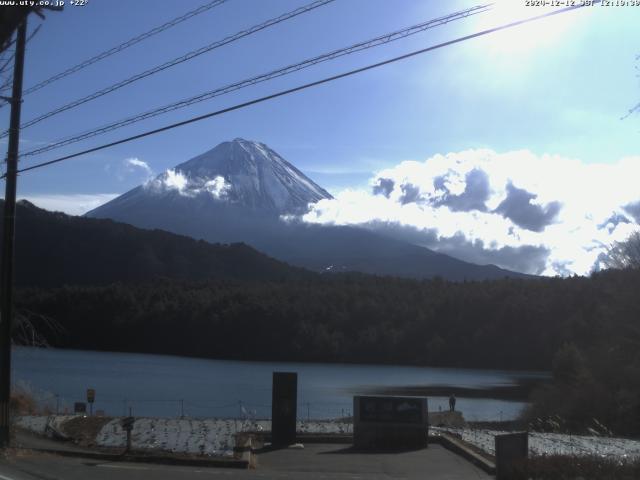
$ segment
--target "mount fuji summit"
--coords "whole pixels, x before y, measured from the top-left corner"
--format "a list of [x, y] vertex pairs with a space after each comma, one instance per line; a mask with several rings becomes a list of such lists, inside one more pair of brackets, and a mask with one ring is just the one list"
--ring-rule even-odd
[[201, 206], [207, 204], [211, 206], [221, 203], [250, 210], [278, 214], [305, 212], [309, 204], [332, 196], [266, 145], [238, 138], [230, 142], [221, 143], [217, 147], [181, 164], [89, 213], [88, 216], [101, 217], [120, 216], [121, 210], [140, 207], [146, 200], [154, 203], [175, 202], [181, 199], [189, 199], [188, 204]]
[[525, 276], [490, 265], [482, 266], [471, 264], [425, 248], [382, 236], [363, 228], [313, 225], [282, 220], [283, 215], [295, 216], [307, 212], [309, 204], [333, 197], [277, 153], [264, 144], [237, 138], [182, 163], [86, 214], [88, 217], [112, 219], [144, 228], [165, 230], [212, 242], [228, 243], [243, 242], [280, 260], [316, 271], [350, 271], [417, 278], [429, 278], [437, 275], [450, 280], [492, 279], [508, 276]]

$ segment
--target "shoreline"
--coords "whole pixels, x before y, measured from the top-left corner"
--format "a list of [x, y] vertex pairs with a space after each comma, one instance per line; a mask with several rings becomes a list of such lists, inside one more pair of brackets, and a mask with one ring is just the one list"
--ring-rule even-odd
[[330, 359], [320, 361], [286, 360], [253, 359], [249, 360], [230, 358], [193, 356], [187, 354], [163, 353], [122, 350], [96, 350], [80, 348], [51, 346], [43, 347], [24, 345], [15, 345], [12, 350], [17, 348], [26, 349], [51, 350], [62, 351], [119, 355], [119, 354], [152, 356], [199, 360], [209, 360], [219, 362], [238, 362], [250, 364], [261, 363], [267, 363], [287, 365], [295, 364], [306, 365], [340, 365], [372, 367], [378, 366], [383, 367], [425, 368], [442, 370], [497, 373], [508, 373], [521, 378], [530, 378], [537, 377], [541, 379], [550, 378], [550, 371], [535, 369], [515, 369], [507, 368], [470, 366], [430, 365], [406, 363], [378, 362], [359, 362], [344, 360], [331, 361]]

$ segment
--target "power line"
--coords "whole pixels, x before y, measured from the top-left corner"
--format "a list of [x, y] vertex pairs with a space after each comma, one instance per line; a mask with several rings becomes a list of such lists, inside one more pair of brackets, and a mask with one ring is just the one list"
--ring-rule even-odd
[[14, 58], [15, 52], [15, 51], [11, 53], [11, 54], [2, 65], [1, 67], [0, 65], [0, 73], [4, 73], [6, 70], [10, 65]]
[[621, 120], [625, 120], [632, 115], [637, 112], [640, 112], [640, 103], [638, 103], [638, 104], [628, 110], [628, 111], [625, 115], [621, 117]]
[[[335, 1], [336, 0], [316, 0], [309, 4], [268, 20], [262, 23], [195, 50], [189, 52], [181, 56], [149, 69], [81, 98], [41, 115], [21, 125], [22, 129], [26, 128], [65, 111], [69, 110], [113, 92], [128, 85], [177, 65], [185, 62], [218, 48], [295, 17]], [[6, 131], [0, 134], [0, 138], [4, 137], [9, 133]]]
[[441, 43], [376, 63], [295, 87], [239, 104], [155, 129], [75, 153], [20, 169], [17, 171], [20, 173], [44, 167], [83, 155], [94, 152], [166, 131], [216, 116], [270, 100], [337, 80], [416, 56], [425, 53], [466, 41], [499, 31], [582, 8], [586, 5], [576, 5], [549, 12], [488, 29]]
[[404, 29], [382, 35], [356, 44], [307, 59], [303, 61], [234, 83], [133, 116], [71, 137], [65, 138], [34, 150], [24, 153], [22, 157], [32, 156], [65, 146], [85, 139], [106, 133], [165, 113], [182, 108], [260, 83], [305, 69], [317, 64], [388, 43], [422, 32], [426, 30], [474, 15], [485, 12], [490, 9], [490, 5], [481, 5], [421, 23]]
[[[15, 49], [10, 56], [0, 68], [0, 74], [4, 73], [5, 71], [13, 60], [15, 55]], [[6, 81], [0, 87], [0, 91], [11, 87], [13, 80], [13, 71], [11, 73]], [[42, 25], [42, 24], [38, 25], [26, 39], [25, 46], [29, 44], [29, 43], [35, 36], [39, 31]], [[5, 104], [0, 104], [1, 109]]]
[[226, 2], [228, 0], [213, 0], [197, 8], [154, 28], [112, 48], [96, 55], [45, 80], [25, 90], [23, 95], [27, 95], [44, 87], [52, 83], [68, 76], [106, 58], [122, 51], [130, 47], [183, 22], [193, 17], [205, 12]]
[[[13, 74], [12, 69], [12, 63], [14, 59], [15, 55], [15, 48], [10, 51], [8, 48], [0, 52], [0, 61], [2, 64], [0, 67], [0, 76], [7, 74], [7, 79], [3, 81], [0, 87], [0, 91], [4, 89], [8, 86], [12, 84], [12, 78]], [[1, 104], [0, 108], [2, 108]]]

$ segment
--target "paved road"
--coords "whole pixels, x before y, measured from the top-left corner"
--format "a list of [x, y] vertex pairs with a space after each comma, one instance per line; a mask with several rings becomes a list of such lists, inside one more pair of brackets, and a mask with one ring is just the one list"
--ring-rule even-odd
[[437, 445], [432, 445], [426, 450], [393, 454], [372, 454], [354, 453], [341, 445], [309, 445], [303, 450], [282, 450], [263, 453], [258, 456], [258, 468], [254, 470], [243, 470], [170, 466], [136, 463], [108, 462], [27, 452], [18, 452], [0, 460], [0, 480], [109, 480], [114, 478], [127, 480], [142, 479], [156, 480], [211, 479], [254, 479], [353, 480], [404, 479], [463, 480], [488, 479], [492, 477], [457, 456]]
[[308, 444], [304, 450], [280, 450], [258, 455], [258, 471], [291, 476], [282, 478], [304, 479], [309, 478], [346, 479], [409, 479], [454, 480], [488, 479], [492, 477], [457, 455], [450, 452], [439, 445], [430, 445], [428, 449], [398, 453], [355, 453], [348, 445], [332, 445]]
[[33, 449], [56, 450], [82, 452], [90, 452], [91, 449], [81, 447], [70, 442], [56, 441], [48, 438], [25, 430], [17, 429], [12, 440], [11, 446], [23, 449]]

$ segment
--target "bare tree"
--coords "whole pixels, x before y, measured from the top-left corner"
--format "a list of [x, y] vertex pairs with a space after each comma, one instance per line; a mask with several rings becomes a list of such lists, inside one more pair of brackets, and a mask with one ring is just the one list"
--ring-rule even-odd
[[50, 346], [46, 338], [40, 330], [43, 329], [49, 332], [59, 334], [64, 332], [64, 328], [55, 320], [47, 316], [35, 313], [25, 309], [19, 309], [16, 313], [12, 330], [12, 342], [15, 344], [36, 347], [48, 347]]
[[640, 231], [636, 231], [629, 236], [626, 240], [619, 242], [615, 242], [611, 247], [607, 253], [607, 257], [605, 261], [608, 267], [620, 269], [631, 268], [640, 268]]

